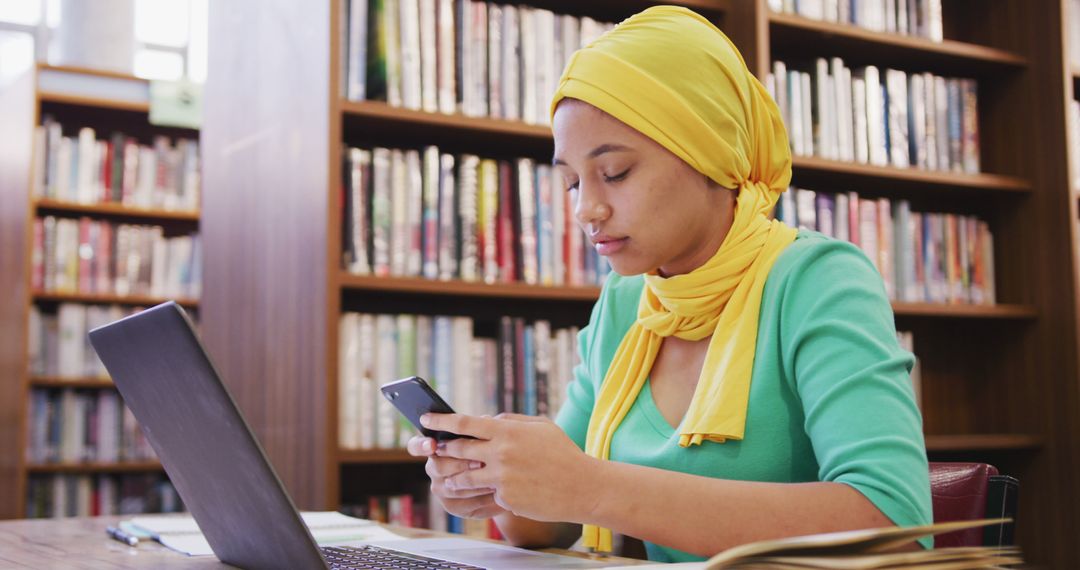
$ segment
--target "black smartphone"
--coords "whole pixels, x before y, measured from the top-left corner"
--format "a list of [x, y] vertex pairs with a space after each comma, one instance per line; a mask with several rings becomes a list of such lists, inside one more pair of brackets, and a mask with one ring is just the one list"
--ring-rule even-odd
[[419, 377], [414, 376], [385, 384], [381, 387], [382, 394], [425, 436], [440, 441], [461, 438], [473, 438], [448, 432], [428, 429], [421, 425], [419, 418], [426, 413], [455, 413], [452, 409], [426, 381]]

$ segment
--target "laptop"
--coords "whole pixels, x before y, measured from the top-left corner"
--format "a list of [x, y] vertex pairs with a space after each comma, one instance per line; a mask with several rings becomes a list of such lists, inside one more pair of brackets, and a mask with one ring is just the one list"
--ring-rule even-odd
[[335, 547], [318, 546], [215, 369], [182, 308], [170, 301], [89, 332], [89, 339], [161, 461], [164, 468], [219, 560], [245, 569], [372, 568], [488, 568], [493, 569], [596, 568], [608, 565], [602, 562], [549, 553], [543, 553], [466, 538], [410, 539]]

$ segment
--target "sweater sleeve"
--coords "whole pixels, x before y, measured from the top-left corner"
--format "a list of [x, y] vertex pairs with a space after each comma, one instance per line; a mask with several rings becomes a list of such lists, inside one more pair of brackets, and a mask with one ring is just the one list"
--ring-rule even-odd
[[[848, 484], [868, 498], [880, 511], [900, 527], [932, 523], [928, 468], [920, 412], [916, 404], [909, 374], [915, 359], [897, 343], [893, 313], [879, 274], [862, 252], [851, 244], [829, 240], [812, 240], [813, 245], [800, 255], [784, 283], [780, 315], [784, 374], [801, 400], [805, 416], [805, 428], [819, 465], [819, 480]], [[932, 547], [932, 537], [919, 541], [926, 547]]]

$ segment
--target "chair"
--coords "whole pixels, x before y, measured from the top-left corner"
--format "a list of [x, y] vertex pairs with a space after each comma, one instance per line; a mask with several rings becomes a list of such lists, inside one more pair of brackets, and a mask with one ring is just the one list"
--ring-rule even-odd
[[978, 463], [963, 463], [931, 462], [929, 470], [934, 523], [985, 518], [1012, 518], [1015, 522], [939, 535], [935, 539], [935, 547], [970, 546], [1005, 546], [1014, 544], [1014, 534], [1019, 482], [1013, 477], [1000, 475], [994, 466]]

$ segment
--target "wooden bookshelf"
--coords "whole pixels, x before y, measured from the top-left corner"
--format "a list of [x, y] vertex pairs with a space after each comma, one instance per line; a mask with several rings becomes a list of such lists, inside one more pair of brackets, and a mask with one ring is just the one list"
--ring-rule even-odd
[[815, 46], [814, 56], [839, 56], [844, 58], [846, 64], [870, 64], [884, 66], [916, 67], [937, 73], [984, 76], [1021, 69], [1028, 65], [1028, 58], [1011, 51], [975, 44], [949, 40], [937, 42], [921, 37], [879, 32], [848, 24], [819, 21], [792, 14], [771, 12], [768, 17], [772, 50], [779, 59], [804, 53], [807, 45]]
[[969, 190], [991, 192], [1026, 194], [1034, 191], [1031, 182], [1015, 176], [982, 173], [978, 174], [969, 174], [888, 166], [876, 166], [867, 164], [851, 163], [814, 157], [794, 156], [793, 161], [794, 176], [798, 178], [807, 178], [812, 176], [816, 179], [826, 178], [838, 183], [848, 183], [867, 184], [873, 182], [894, 185], [903, 185], [909, 191], [939, 192], [953, 190]]
[[88, 474], [153, 472], [164, 471], [159, 461], [139, 461], [134, 462], [97, 463], [93, 462], [84, 463], [28, 464], [26, 468], [29, 473], [38, 474]]
[[964, 318], [981, 319], [1031, 320], [1038, 317], [1038, 311], [1034, 306], [1005, 304], [989, 305], [953, 304], [949, 305], [925, 303], [901, 303], [897, 302], [892, 304], [896, 317]]
[[[361, 120], [364, 126], [375, 131], [421, 132], [429, 136], [440, 133], [456, 137], [468, 136], [481, 139], [492, 145], [526, 145], [538, 148], [549, 148], [552, 144], [550, 127], [500, 119], [468, 117], [460, 114], [447, 115], [401, 108], [374, 101], [348, 102], [340, 103], [347, 120]], [[796, 156], [793, 160], [793, 169], [797, 175], [825, 175], [835, 180], [866, 183], [872, 181], [905, 186], [910, 189], [923, 191], [966, 190], [1025, 194], [1032, 192], [1032, 183], [1019, 177], [986, 173], [970, 174], [872, 165]]]
[[44, 102], [95, 108], [104, 108], [143, 113], [149, 113], [149, 103], [113, 100], [111, 99], [54, 92], [44, 91], [41, 94], [41, 100]]
[[401, 464], [424, 463], [426, 458], [409, 455], [404, 449], [390, 449], [388, 450], [340, 450], [338, 453], [338, 461], [342, 464]]
[[548, 126], [527, 124], [522, 122], [494, 118], [472, 117], [457, 113], [453, 114], [434, 113], [391, 106], [383, 102], [373, 101], [341, 101], [341, 107], [346, 116], [366, 119], [368, 124], [376, 126], [383, 124], [392, 127], [399, 127], [415, 126], [427, 129], [441, 129], [450, 130], [459, 135], [485, 136], [491, 138], [499, 137], [505, 140], [524, 139], [540, 142], [550, 142], [551, 132]]
[[43, 215], [53, 214], [82, 215], [106, 219], [119, 219], [125, 221], [138, 221], [142, 223], [180, 222], [198, 223], [199, 218], [199, 212], [144, 208], [112, 203], [84, 204], [46, 199], [36, 199], [34, 205], [38, 214]]
[[[373, 291], [397, 294], [448, 297], [480, 297], [490, 299], [531, 299], [549, 301], [594, 301], [598, 298], [600, 289], [596, 287], [541, 286], [516, 283], [491, 284], [476, 282], [430, 280], [418, 278], [361, 276], [344, 273], [339, 279], [344, 290]], [[1039, 315], [1033, 306], [1019, 305], [983, 305], [912, 303], [897, 302], [892, 305], [897, 316], [916, 317], [995, 319], [1012, 319], [1031, 320]]]
[[[255, 15], [268, 8], [263, 1], [240, 0], [233, 14], [211, 13], [213, 29], [236, 39], [212, 57], [204, 132], [206, 185], [230, 192], [207, 192], [203, 233], [208, 243], [203, 325], [208, 348], [292, 496], [301, 508], [328, 509], [361, 492], [354, 487], [357, 478], [413, 469], [401, 451], [355, 452], [338, 448], [338, 323], [341, 312], [365, 304], [389, 313], [382, 303], [390, 298], [430, 314], [452, 309], [459, 315], [488, 310], [517, 315], [536, 306], [583, 323], [597, 289], [432, 281], [350, 275], [341, 270], [340, 154], [348, 145], [414, 148], [433, 143], [448, 151], [549, 161], [552, 144], [549, 127], [495, 119], [429, 113], [341, 99], [340, 0], [298, 6], [283, 0], [271, 0], [289, 30], [313, 40], [299, 45], [280, 45], [281, 28], [260, 24]], [[1063, 540], [1066, 530], [1080, 527], [1080, 498], [1073, 479], [1080, 466], [1080, 392], [1073, 225], [1063, 222], [1075, 199], [1066, 184], [1063, 106], [1056, 105], [1056, 89], [1074, 81], [1061, 53], [1061, 10], [1032, 9], [1025, 0], [951, 0], [944, 4], [945, 42], [884, 34], [770, 13], [765, 0], [725, 2], [709, 16], [730, 34], [760, 79], [769, 71], [772, 58], [844, 57], [849, 67], [864, 64], [978, 79], [981, 175], [869, 166], [804, 157], [794, 158], [792, 184], [803, 188], [909, 199], [933, 211], [976, 215], [989, 222], [994, 233], [997, 306], [894, 304], [901, 327], [916, 332], [916, 352], [925, 347], [922, 371], [925, 416], [928, 450], [936, 460], [990, 460], [1025, 486], [1017, 537], [1029, 563], [1050, 567], [1080, 567], [1080, 556]], [[599, 17], [642, 7], [645, 3], [534, 1], [527, 4]], [[250, 44], [263, 46], [258, 56], [276, 62], [272, 69], [250, 65]], [[266, 124], [304, 144], [291, 146], [271, 134], [253, 137]], [[238, 169], [236, 161], [261, 167]]]
[[33, 294], [34, 300], [41, 302], [51, 302], [58, 303], [62, 302], [96, 304], [115, 304], [129, 306], [154, 306], [174, 299], [179, 305], [190, 308], [197, 308], [199, 304], [197, 300], [181, 298], [177, 299], [140, 295], [87, 294], [75, 293], [41, 292], [36, 290]]
[[43, 376], [31, 376], [29, 379], [30, 386], [34, 388], [60, 388], [93, 389], [104, 389], [115, 388], [115, 385], [111, 379], [105, 378], [63, 377]]
[[983, 452], [1032, 451], [1040, 449], [1043, 445], [1043, 439], [1037, 436], [1018, 434], [992, 434], [990, 435], [930, 435], [925, 437], [927, 450], [931, 453], [962, 452]]
[[[0, 505], [0, 519], [24, 516], [28, 475], [161, 472], [161, 464], [155, 461], [31, 465], [25, 458], [29, 434], [31, 390], [45, 388], [110, 389], [115, 387], [108, 378], [62, 378], [29, 375], [28, 323], [31, 305], [49, 313], [58, 303], [115, 304], [129, 307], [157, 305], [167, 299], [143, 295], [104, 295], [31, 291], [33, 221], [38, 216], [81, 217], [120, 223], [161, 225], [169, 236], [173, 231], [188, 232], [198, 229], [200, 214], [195, 212], [132, 207], [120, 204], [85, 204], [32, 197], [34, 129], [46, 115], [52, 115], [67, 129], [89, 126], [101, 132], [121, 131], [146, 144], [156, 135], [197, 138], [198, 130], [164, 127], [149, 124], [149, 81], [120, 73], [62, 66], [39, 65], [0, 85], [0, 111], [5, 131], [0, 140], [0, 291], [5, 292], [0, 311], [0, 378], [0, 439]], [[198, 308], [197, 299], [177, 299], [185, 307]]]
[[344, 290], [363, 290], [424, 295], [481, 297], [493, 299], [529, 299], [555, 301], [595, 301], [599, 295], [599, 288], [586, 286], [544, 286], [519, 283], [507, 283], [491, 284], [475, 282], [428, 280], [419, 278], [387, 277], [374, 277], [345, 274], [339, 279]]

